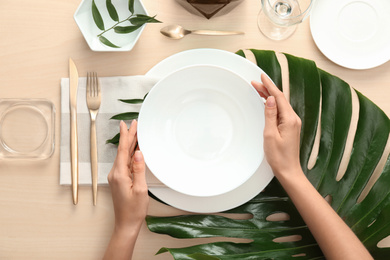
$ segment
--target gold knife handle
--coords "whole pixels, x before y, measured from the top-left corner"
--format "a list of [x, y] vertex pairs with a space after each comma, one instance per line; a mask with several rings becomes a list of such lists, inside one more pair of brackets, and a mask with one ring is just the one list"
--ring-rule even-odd
[[91, 120], [90, 135], [90, 146], [91, 166], [92, 180], [93, 200], [93, 204], [96, 205], [97, 203], [97, 188], [98, 170], [97, 149], [96, 128], [95, 120]]
[[73, 203], [75, 206], [78, 202], [78, 185], [79, 179], [78, 148], [77, 127], [77, 113], [75, 108], [71, 108], [70, 118], [71, 126], [70, 138], [71, 148], [71, 171], [72, 187], [72, 191]]

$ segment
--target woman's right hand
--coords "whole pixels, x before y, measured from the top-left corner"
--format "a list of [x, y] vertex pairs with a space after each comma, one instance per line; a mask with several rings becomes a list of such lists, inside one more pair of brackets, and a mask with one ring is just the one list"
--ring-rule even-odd
[[282, 93], [264, 73], [260, 76], [263, 83], [252, 81], [253, 86], [263, 98], [267, 100], [265, 107], [264, 149], [265, 155], [275, 175], [278, 179], [294, 173], [302, 173], [299, 157], [301, 121], [288, 102]]
[[275, 175], [287, 193], [315, 238], [326, 258], [327, 259], [373, 259], [362, 243], [352, 231], [317, 191], [303, 173], [299, 160], [300, 137], [301, 121], [285, 98], [283, 94], [264, 73], [260, 79], [262, 79], [263, 84], [256, 82], [252, 82], [252, 84], [263, 98], [267, 99], [265, 110], [264, 149], [267, 160], [272, 168]]

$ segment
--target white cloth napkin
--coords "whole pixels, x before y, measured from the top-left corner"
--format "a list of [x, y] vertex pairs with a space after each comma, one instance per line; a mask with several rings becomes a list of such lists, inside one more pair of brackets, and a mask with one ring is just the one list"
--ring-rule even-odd
[[[158, 79], [145, 76], [126, 76], [122, 77], [100, 77], [102, 100], [96, 122], [97, 132], [98, 164], [98, 184], [107, 184], [107, 176], [113, 164], [117, 151], [117, 146], [110, 144], [106, 144], [106, 140], [115, 136], [119, 131], [119, 120], [109, 120], [113, 115], [126, 112], [138, 112], [140, 108], [141, 104], [126, 104], [117, 99], [142, 99], [147, 92], [151, 89]], [[86, 78], [79, 78], [77, 101], [77, 116], [78, 138], [79, 160], [79, 185], [91, 184], [90, 147], [90, 117], [86, 102]], [[70, 148], [70, 123], [69, 100], [69, 78], [61, 78], [61, 137], [60, 160], [60, 185], [71, 185]], [[156, 182], [157, 179], [153, 176], [146, 177], [152, 179], [151, 182]], [[125, 122], [129, 125], [130, 122]]]

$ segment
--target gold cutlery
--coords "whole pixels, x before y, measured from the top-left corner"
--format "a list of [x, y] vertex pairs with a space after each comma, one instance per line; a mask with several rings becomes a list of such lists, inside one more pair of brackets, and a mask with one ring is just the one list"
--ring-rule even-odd
[[77, 100], [78, 78], [78, 74], [77, 69], [72, 59], [69, 57], [69, 73], [70, 79], [69, 77], [70, 97], [70, 141], [71, 165], [71, 171], [72, 189], [72, 193], [73, 203], [75, 206], [78, 202], [78, 182], [79, 178], [78, 151], [77, 125]]
[[175, 39], [180, 39], [189, 34], [207, 35], [212, 36], [218, 36], [237, 35], [244, 34], [244, 32], [238, 31], [226, 31], [206, 30], [188, 30], [179, 25], [168, 25], [170, 26], [163, 27], [160, 31], [162, 34], [170, 38]]
[[96, 117], [97, 117], [101, 102], [101, 92], [99, 80], [96, 72], [88, 72], [87, 75], [87, 83], [86, 94], [87, 104], [90, 114], [91, 118], [90, 135], [90, 148], [91, 166], [92, 180], [93, 200], [93, 204], [96, 205], [97, 203], [97, 190], [98, 170], [97, 151], [96, 128]]

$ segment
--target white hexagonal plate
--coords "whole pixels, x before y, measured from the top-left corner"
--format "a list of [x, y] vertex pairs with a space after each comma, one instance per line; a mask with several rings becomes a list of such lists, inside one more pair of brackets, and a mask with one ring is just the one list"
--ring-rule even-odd
[[[114, 44], [121, 47], [119, 48], [114, 48], [107, 46], [100, 42], [97, 36], [102, 32], [96, 25], [93, 19], [92, 12], [92, 0], [83, 0], [74, 14], [74, 18], [78, 26], [89, 46], [94, 51], [129, 51], [132, 49], [139, 38], [145, 26], [144, 25], [132, 33], [124, 34], [118, 34], [111, 30], [103, 34], [106, 38]], [[95, 0], [96, 5], [103, 19], [104, 23], [106, 29], [111, 27], [117, 23], [111, 19], [107, 10], [105, 0]], [[128, 1], [118, 0], [113, 0], [112, 2], [116, 9], [120, 20], [121, 21], [129, 17], [131, 13], [128, 8]], [[134, 6], [135, 14], [141, 14], [148, 15], [148, 14], [141, 0], [135, 0]], [[129, 21], [122, 23], [123, 26], [131, 25]]]

